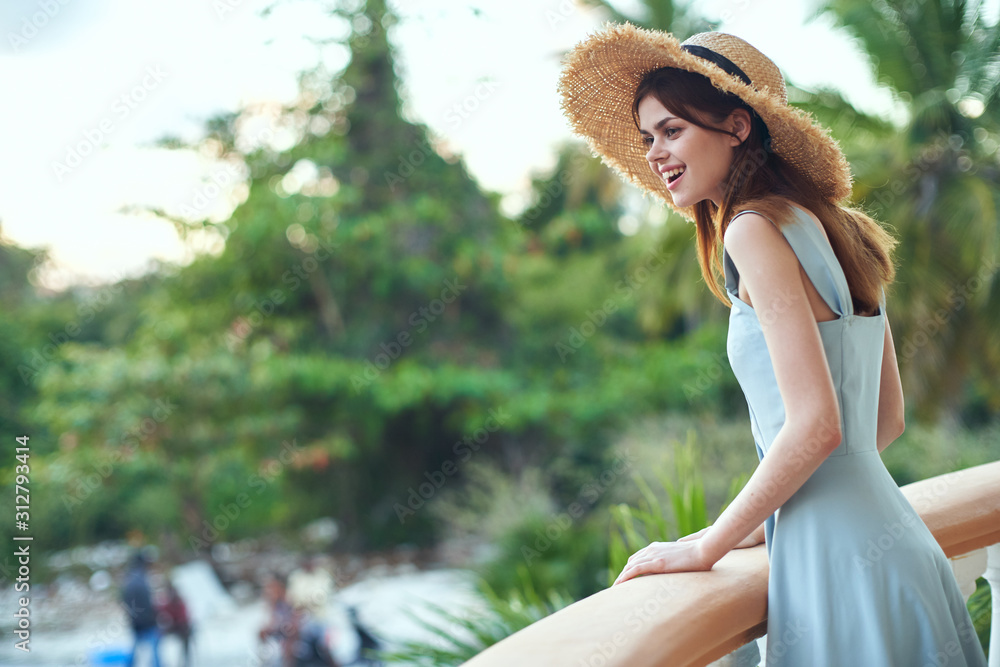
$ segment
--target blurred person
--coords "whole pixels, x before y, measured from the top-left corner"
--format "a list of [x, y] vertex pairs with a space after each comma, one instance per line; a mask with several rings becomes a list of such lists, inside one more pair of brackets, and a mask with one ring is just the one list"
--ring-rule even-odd
[[309, 606], [294, 606], [293, 611], [292, 634], [287, 638], [292, 667], [340, 667], [332, 653], [332, 630], [322, 617], [315, 615]]
[[162, 637], [176, 634], [182, 643], [183, 653], [183, 665], [187, 667], [190, 661], [189, 652], [190, 638], [192, 633], [192, 629], [186, 604], [172, 583], [168, 581], [166, 587], [166, 597], [162, 604], [158, 606], [158, 623]]
[[122, 589], [122, 602], [129, 617], [134, 636], [133, 646], [128, 659], [128, 667], [133, 667], [137, 650], [141, 644], [149, 644], [153, 667], [160, 667], [159, 646], [160, 634], [157, 623], [157, 613], [153, 603], [152, 593], [147, 576], [147, 568], [151, 560], [145, 551], [141, 549], [132, 554]]
[[327, 606], [333, 591], [333, 579], [330, 574], [325, 568], [317, 566], [315, 555], [309, 555], [302, 559], [301, 566], [289, 575], [287, 595], [289, 603], [294, 607], [300, 607], [306, 609], [317, 618], [325, 616]]
[[289, 639], [294, 633], [294, 627], [295, 619], [292, 607], [289, 603], [286, 596], [286, 585], [284, 579], [277, 575], [273, 575], [264, 583], [264, 599], [268, 606], [269, 615], [266, 624], [259, 630], [258, 635], [261, 642], [272, 641], [278, 646], [280, 653], [276, 662], [282, 667], [290, 667], [293, 663], [290, 650], [291, 646]]

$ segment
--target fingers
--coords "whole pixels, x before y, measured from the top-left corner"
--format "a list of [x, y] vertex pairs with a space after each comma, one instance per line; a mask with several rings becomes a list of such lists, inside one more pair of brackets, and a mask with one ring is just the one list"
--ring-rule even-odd
[[612, 585], [613, 586], [640, 575], [661, 571], [663, 564], [662, 559], [656, 558], [648, 558], [644, 560], [639, 560], [628, 564]]
[[681, 546], [675, 542], [655, 542], [632, 555], [612, 586], [616, 585], [635, 577], [646, 574], [697, 571], [711, 569], [713, 563], [707, 562], [697, 542], [692, 540]]
[[625, 567], [620, 575], [612, 585], [619, 583], [635, 576], [637, 573], [633, 572], [624, 578], [622, 578], [624, 574], [641, 563], [647, 563], [653, 560], [658, 560], [651, 557], [651, 551], [666, 543], [660, 542], [653, 542], [642, 549], [632, 554], [628, 559]]
[[640, 559], [648, 555], [648, 550], [663, 543], [657, 542], [653, 542], [648, 545], [642, 549], [634, 553], [628, 558], [627, 563], [630, 564], [634, 562], [635, 560]]
[[[628, 559], [626, 565], [612, 586], [642, 574], [665, 571], [666, 561], [662, 556], [663, 549], [673, 543], [663, 542], [653, 542], [633, 554]], [[689, 539], [695, 539], [698, 535], [691, 535]]]

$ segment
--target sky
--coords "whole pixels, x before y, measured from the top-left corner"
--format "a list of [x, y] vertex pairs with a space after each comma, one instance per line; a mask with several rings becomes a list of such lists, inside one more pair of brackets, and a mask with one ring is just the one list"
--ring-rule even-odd
[[[5, 0], [0, 7], [0, 81], [7, 103], [0, 107], [0, 182], [5, 184], [0, 202], [0, 232], [6, 240], [28, 248], [48, 248], [50, 260], [30, 277], [38, 286], [57, 291], [73, 284], [102, 284], [149, 271], [151, 258], [185, 265], [198, 253], [222, 251], [222, 240], [197, 233], [182, 242], [172, 224], [148, 211], [155, 207], [176, 215], [184, 206], [223, 220], [239, 200], [239, 178], [231, 178], [222, 189], [210, 185], [221, 169], [208, 150], [167, 150], [154, 143], [167, 135], [195, 144], [204, 136], [204, 122], [216, 114], [291, 102], [297, 97], [297, 74], [321, 63], [335, 73], [348, 62], [344, 47], [317, 41], [345, 38], [347, 25], [325, 13], [319, 0], [89, 0]], [[403, 84], [405, 118], [424, 123], [452, 151], [459, 153], [483, 189], [503, 194], [504, 211], [511, 215], [525, 205], [531, 176], [552, 169], [558, 144], [575, 139], [560, 111], [556, 88], [561, 54], [600, 28], [608, 18], [601, 10], [578, 6], [573, 0], [497, 0], [477, 3], [454, 0], [411, 0], [390, 3], [401, 19], [390, 32]], [[708, 18], [721, 21], [719, 29], [741, 36], [775, 61], [788, 80], [806, 88], [835, 87], [860, 109], [890, 115], [898, 112], [889, 93], [875, 84], [871, 70], [848, 35], [825, 18], [809, 21], [813, 0], [701, 0], [697, 7]], [[628, 14], [633, 4], [623, 0], [615, 5]]]

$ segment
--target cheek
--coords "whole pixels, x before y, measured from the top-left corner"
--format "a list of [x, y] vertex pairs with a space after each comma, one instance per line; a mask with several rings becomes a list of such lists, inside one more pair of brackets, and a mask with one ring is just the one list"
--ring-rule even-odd
[[726, 144], [721, 144], [715, 148], [717, 149], [715, 153], [717, 157], [718, 167], [720, 171], [728, 173], [734, 156], [732, 148]]
[[712, 153], [712, 158], [708, 165], [708, 168], [714, 178], [724, 178], [728, 171], [728, 162], [718, 153]]

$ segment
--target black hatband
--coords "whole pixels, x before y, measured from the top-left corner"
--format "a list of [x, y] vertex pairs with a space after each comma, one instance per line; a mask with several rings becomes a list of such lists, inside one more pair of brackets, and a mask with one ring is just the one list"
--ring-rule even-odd
[[751, 79], [734, 63], [724, 56], [705, 47], [694, 45], [682, 45], [681, 48], [696, 56], [713, 63], [730, 75], [736, 76], [748, 85], [752, 85]]

